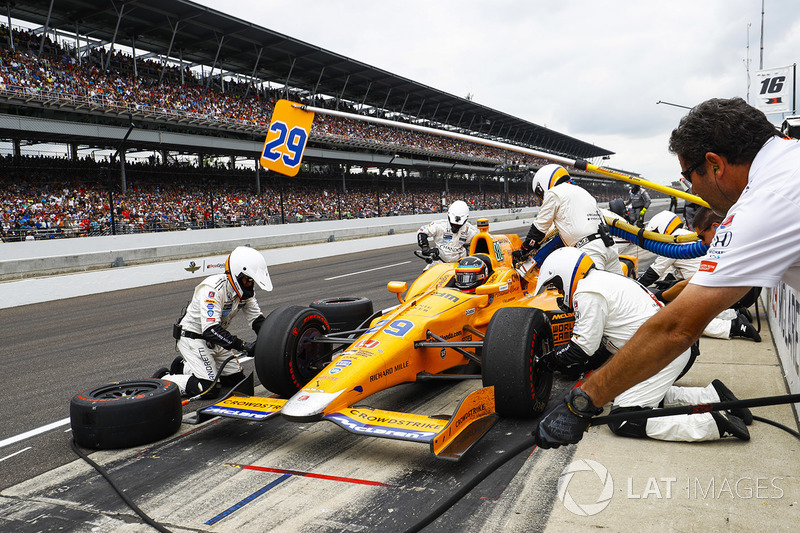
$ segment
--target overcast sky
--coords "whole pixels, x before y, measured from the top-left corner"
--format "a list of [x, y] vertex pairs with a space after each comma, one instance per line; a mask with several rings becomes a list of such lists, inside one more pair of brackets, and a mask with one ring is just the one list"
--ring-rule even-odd
[[[583, 0], [496, 0], [418, 1], [299, 0], [294, 2], [266, 0], [199, 0], [199, 3], [287, 35], [461, 97], [472, 94], [474, 101], [616, 152], [607, 165], [639, 173], [647, 179], [666, 184], [678, 178], [679, 164], [666, 148], [669, 134], [687, 110], [656, 102], [660, 100], [689, 107], [712, 97], [747, 96], [748, 23], [751, 80], [760, 66], [761, 0], [673, 0], [663, 1]], [[800, 0], [765, 0], [763, 66], [767, 68], [786, 66], [800, 61]], [[758, 87], [753, 80], [750, 87], [751, 104]], [[768, 115], [773, 122], [780, 123], [782, 115]]]

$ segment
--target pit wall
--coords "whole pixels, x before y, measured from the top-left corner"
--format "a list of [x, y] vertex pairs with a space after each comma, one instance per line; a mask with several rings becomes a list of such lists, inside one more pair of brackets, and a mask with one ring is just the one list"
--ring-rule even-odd
[[[782, 368], [787, 387], [792, 394], [800, 394], [800, 293], [782, 282], [777, 288], [762, 291], [761, 301], [766, 311], [767, 318]], [[796, 418], [800, 421], [800, 403], [794, 404]]]
[[[248, 245], [262, 252], [269, 266], [352, 253], [417, 243], [415, 233], [423, 225], [447, 215], [435, 214], [266, 226], [215, 229], [8, 243], [0, 243], [0, 288], [5, 296], [0, 301], [0, 309], [194, 278], [200, 280], [209, 275], [224, 271], [224, 260], [234, 247]], [[490, 223], [489, 232], [497, 232], [529, 225], [538, 208], [523, 210], [495, 210], [470, 213], [471, 223], [486, 217]]]

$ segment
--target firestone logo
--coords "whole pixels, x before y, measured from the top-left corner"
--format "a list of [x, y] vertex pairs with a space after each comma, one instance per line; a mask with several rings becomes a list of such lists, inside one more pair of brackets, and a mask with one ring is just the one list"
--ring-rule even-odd
[[[560, 475], [557, 487], [557, 494], [559, 499], [570, 512], [579, 516], [593, 516], [604, 510], [610, 503], [614, 490], [613, 480], [607, 469], [601, 464], [595, 461], [587, 459], [582, 459], [572, 463], [565, 468]], [[591, 503], [577, 503], [569, 493], [569, 485], [575, 474], [575, 472], [592, 471], [596, 474], [603, 485], [603, 489], [595, 502]]]

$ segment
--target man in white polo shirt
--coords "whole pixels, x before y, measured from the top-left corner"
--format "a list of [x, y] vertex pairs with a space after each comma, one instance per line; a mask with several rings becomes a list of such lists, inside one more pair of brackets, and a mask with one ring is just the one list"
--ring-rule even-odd
[[669, 147], [679, 158], [683, 176], [693, 185], [693, 192], [707, 201], [716, 213], [725, 216], [699, 269], [688, 285], [674, 301], [650, 318], [612, 359], [588, 378], [574, 397], [582, 397], [582, 403], [574, 406], [569, 396], [545, 415], [534, 433], [539, 447], [548, 448], [579, 442], [594, 413], [620, 393], [656, 374], [696, 341], [709, 321], [743, 296], [754, 286], [775, 287], [782, 281], [795, 289], [800, 289], [800, 143], [783, 138], [762, 112], [750, 106], [741, 98], [707, 100], [693, 108], [672, 132]]

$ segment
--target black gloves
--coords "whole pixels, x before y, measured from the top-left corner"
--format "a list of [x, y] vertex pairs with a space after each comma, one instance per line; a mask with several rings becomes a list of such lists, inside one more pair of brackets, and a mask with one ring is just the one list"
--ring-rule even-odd
[[535, 224], [532, 224], [526, 236], [522, 241], [520, 249], [512, 252], [512, 258], [515, 262], [519, 262], [533, 251], [537, 249], [538, 246], [545, 237], [545, 234], [536, 228]]
[[654, 296], [661, 302], [665, 304], [669, 304], [669, 301], [665, 299], [663, 294], [667, 289], [657, 289], [653, 291], [652, 291]]
[[253, 331], [257, 334], [259, 333], [261, 327], [265, 321], [266, 320], [263, 314], [261, 315], [260, 315], [253, 321], [252, 326]]
[[639, 281], [643, 286], [648, 287], [659, 279], [659, 275], [652, 267], [648, 267], [644, 274], [639, 277], [637, 281]]
[[253, 342], [248, 342], [243, 344], [243, 346], [242, 351], [248, 355], [249, 356], [253, 357], [255, 354], [256, 341], [251, 341]]
[[428, 257], [435, 260], [439, 258], [439, 252], [438, 248], [433, 248], [433, 249], [426, 246], [422, 248], [421, 253], [423, 256]]
[[536, 361], [538, 368], [551, 372], [558, 371], [570, 377], [576, 378], [580, 376], [583, 372], [589, 359], [589, 357], [581, 348], [571, 341], [564, 346], [541, 355]]
[[532, 434], [535, 438], [536, 444], [543, 449], [555, 448], [564, 445], [578, 443], [590, 425], [592, 417], [602, 412], [602, 408], [595, 407], [588, 396], [584, 393], [580, 387], [576, 387], [565, 396], [563, 401], [545, 414]]
[[530, 245], [528, 240], [524, 241], [519, 250], [514, 250], [512, 253], [512, 259], [516, 262], [520, 262], [532, 252], [537, 248]]

